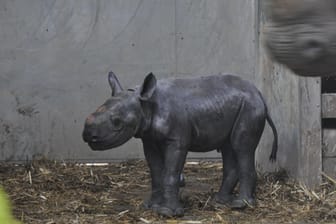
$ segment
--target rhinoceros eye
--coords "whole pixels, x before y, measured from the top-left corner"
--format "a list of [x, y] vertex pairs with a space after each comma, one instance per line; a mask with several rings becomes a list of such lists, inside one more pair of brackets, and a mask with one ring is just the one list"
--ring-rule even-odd
[[118, 117], [111, 117], [111, 119], [112, 125], [114, 130], [120, 130], [122, 127], [122, 122], [120, 118]]

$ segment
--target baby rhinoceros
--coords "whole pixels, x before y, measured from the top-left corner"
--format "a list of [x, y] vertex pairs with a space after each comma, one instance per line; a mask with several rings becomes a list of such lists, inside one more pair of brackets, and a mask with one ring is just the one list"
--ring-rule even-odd
[[[112, 96], [108, 100], [86, 119], [83, 134], [83, 138], [93, 150], [105, 150], [117, 147], [123, 144], [133, 137], [140, 138], [143, 144], [144, 152], [151, 174], [151, 195], [145, 206], [164, 216], [182, 216], [184, 212], [179, 200], [179, 182], [188, 151], [197, 152], [207, 152], [216, 149], [222, 153], [223, 167], [223, 177], [221, 186], [214, 198], [215, 202], [234, 208], [241, 208], [255, 204], [254, 194], [256, 186], [255, 151], [263, 132], [266, 120], [271, 126], [274, 136], [273, 147], [270, 158], [273, 162], [276, 158], [277, 148], [277, 134], [276, 129], [268, 113], [267, 108], [262, 96], [255, 86], [234, 75], [217, 75], [193, 78], [167, 79], [157, 81], [152, 73], [148, 74], [140, 87], [135, 89], [123, 90], [116, 76], [110, 71], [108, 78], [112, 91]], [[239, 196], [234, 196], [233, 190], [239, 180]]]

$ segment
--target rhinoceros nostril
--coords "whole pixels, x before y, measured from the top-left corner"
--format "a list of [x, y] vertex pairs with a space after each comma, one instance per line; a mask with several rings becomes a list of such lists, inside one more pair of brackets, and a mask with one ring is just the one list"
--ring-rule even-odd
[[325, 42], [320, 38], [308, 37], [310, 38], [305, 38], [301, 39], [302, 55], [303, 58], [313, 61], [319, 59], [323, 54], [325, 50]]
[[99, 140], [99, 138], [96, 130], [93, 130], [89, 128], [85, 128], [82, 135], [84, 141], [87, 142], [98, 142]]
[[98, 142], [98, 136], [92, 135], [91, 138], [91, 142]]
[[309, 48], [319, 48], [321, 44], [317, 41], [315, 40], [310, 40], [306, 42], [306, 47]]

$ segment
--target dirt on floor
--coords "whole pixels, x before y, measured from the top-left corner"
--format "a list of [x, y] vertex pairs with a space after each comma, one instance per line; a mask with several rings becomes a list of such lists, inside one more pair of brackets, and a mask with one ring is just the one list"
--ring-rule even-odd
[[144, 161], [136, 160], [99, 166], [74, 163], [66, 163], [44, 160], [39, 160], [25, 165], [18, 165], [6, 163], [0, 164], [0, 183], [5, 189], [11, 200], [14, 214], [22, 223], [67, 224], [92, 223], [96, 224], [115, 223], [183, 223], [187, 224], [208, 223], [308, 223], [336, 223], [336, 184], [334, 179], [325, 176], [322, 185], [313, 191], [289, 179], [284, 172], [260, 176], [258, 181], [257, 194], [257, 207], [243, 210], [233, 210], [223, 207], [215, 207], [211, 200], [214, 193], [218, 190], [221, 180], [221, 162], [195, 162], [187, 163], [184, 171], [186, 178], [186, 186], [181, 189], [181, 197], [185, 210], [185, 216], [180, 218], [167, 218], [161, 217], [150, 211], [146, 210], [142, 207], [143, 200], [147, 197], [150, 191], [150, 181], [148, 168]]

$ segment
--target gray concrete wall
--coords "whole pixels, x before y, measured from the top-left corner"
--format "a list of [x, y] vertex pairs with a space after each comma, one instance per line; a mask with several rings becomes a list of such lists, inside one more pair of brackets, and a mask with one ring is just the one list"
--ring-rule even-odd
[[[112, 70], [118, 74], [123, 85], [130, 87], [140, 83], [146, 73], [153, 72], [160, 78], [175, 76], [185, 76], [225, 72], [237, 73], [251, 80], [256, 80], [255, 65], [256, 46], [255, 17], [255, 2], [248, 0], [214, 0], [210, 1], [200, 0], [97, 0], [59, 0], [55, 1], [33, 0], [5, 0], [0, 2], [0, 76], [1, 94], [0, 98], [1, 160], [25, 160], [35, 154], [43, 154], [51, 158], [64, 159], [112, 159], [135, 158], [142, 156], [141, 142], [133, 141], [118, 149], [102, 152], [93, 152], [81, 141], [81, 132], [84, 118], [109, 96], [109, 90], [106, 80], [107, 71]], [[216, 152], [207, 156], [219, 156]]]
[[[85, 117], [104, 101], [110, 94], [106, 79], [108, 71], [113, 70], [126, 88], [140, 83], [147, 73], [152, 72], [160, 78], [175, 76], [187, 76], [222, 73], [235, 73], [253, 82], [263, 92], [279, 132], [280, 143], [279, 152], [280, 156], [279, 164], [292, 170], [297, 169], [298, 127], [299, 112], [295, 107], [299, 103], [298, 92], [298, 79], [288, 72], [276, 70], [286, 75], [279, 75], [272, 68], [272, 64], [266, 57], [259, 43], [259, 9], [257, 0], [86, 0], [1, 0], [0, 8], [0, 160], [26, 160], [39, 153], [53, 159], [91, 160], [108, 160], [136, 158], [143, 157], [141, 142], [133, 140], [119, 148], [103, 152], [93, 152], [82, 142], [81, 133]], [[273, 138], [270, 129], [267, 127], [257, 152], [258, 166], [261, 170], [275, 169], [267, 162]], [[189, 157], [220, 157], [217, 152], [203, 154], [190, 154]], [[291, 148], [294, 152], [290, 156], [286, 155]]]

